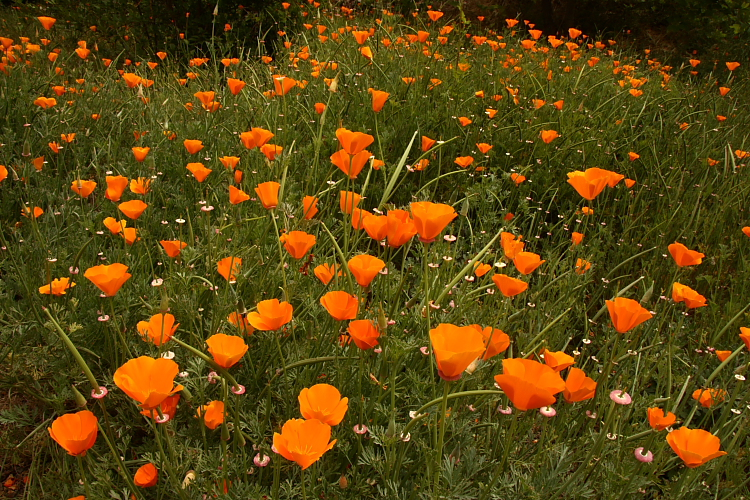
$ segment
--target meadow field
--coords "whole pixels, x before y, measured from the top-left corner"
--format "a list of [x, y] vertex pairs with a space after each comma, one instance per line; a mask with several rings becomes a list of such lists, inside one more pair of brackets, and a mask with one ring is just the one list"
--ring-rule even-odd
[[152, 51], [124, 26], [116, 42], [90, 27], [3, 6], [0, 31], [0, 498], [57, 499], [558, 499], [736, 499], [750, 496], [748, 350], [750, 346], [750, 173], [749, 61], [725, 59], [721, 53], [673, 55], [669, 62], [620, 41], [575, 29], [545, 34], [531, 20], [507, 19], [500, 26], [424, 8], [402, 16], [385, 9], [367, 11], [312, 1], [280, 5], [278, 24], [253, 46], [238, 45], [234, 25], [217, 23], [208, 45], [191, 44], [191, 31], [170, 33], [163, 50]]

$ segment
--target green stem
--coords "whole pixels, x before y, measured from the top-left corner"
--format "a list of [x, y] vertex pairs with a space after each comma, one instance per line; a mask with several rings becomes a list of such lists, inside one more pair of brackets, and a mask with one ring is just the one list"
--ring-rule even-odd
[[279, 252], [281, 269], [283, 282], [284, 298], [285, 301], [289, 302], [290, 298], [289, 290], [287, 284], [286, 275], [286, 271], [284, 267], [285, 255], [283, 249], [282, 243], [280, 237], [274, 209], [270, 210], [270, 215], [275, 231], [275, 237], [277, 241]]
[[434, 482], [433, 495], [437, 498], [441, 475], [442, 453], [446, 424], [447, 403], [450, 387], [450, 381], [444, 381], [444, 390], [438, 422], [439, 430], [439, 436], [436, 451], [435, 478]]
[[86, 495], [86, 498], [92, 498], [89, 485], [86, 477], [81, 455], [76, 456], [77, 460], [82, 483], [83, 482]]
[[65, 333], [57, 321], [46, 307], [43, 307], [42, 309], [54, 326], [58, 333], [61, 339], [75, 359], [79, 366], [83, 371], [94, 391], [99, 392], [99, 387], [100, 387], [91, 371], [75, 346], [70, 339]]
[[510, 429], [506, 434], [502, 460], [498, 466], [495, 473], [480, 499], [481, 500], [486, 500], [491, 493], [493, 487], [502, 473], [509, 454], [512, 439], [515, 434], [518, 418], [518, 412], [514, 411]]

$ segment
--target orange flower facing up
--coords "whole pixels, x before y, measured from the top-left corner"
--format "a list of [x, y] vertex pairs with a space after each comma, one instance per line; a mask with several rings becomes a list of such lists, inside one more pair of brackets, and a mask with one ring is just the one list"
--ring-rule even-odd
[[618, 297], [613, 300], [607, 300], [606, 303], [613, 325], [618, 333], [625, 333], [653, 317], [649, 311], [640, 305], [638, 301], [622, 297]]
[[162, 345], [169, 341], [176, 331], [180, 324], [175, 324], [175, 319], [173, 315], [169, 313], [165, 314], [159, 313], [154, 315], [147, 321], [140, 321], [137, 325], [137, 329], [142, 338], [146, 341], [151, 342], [157, 347]]
[[342, 398], [340, 392], [334, 386], [327, 384], [318, 384], [308, 388], [303, 388], [299, 394], [298, 399], [302, 416], [307, 420], [316, 419], [328, 425], [333, 426], [338, 425], [343, 419], [348, 408], [348, 398]]
[[229, 88], [231, 93], [236, 96], [243, 90], [247, 83], [239, 79], [231, 78], [227, 78], [227, 85]]
[[501, 245], [503, 249], [505, 257], [511, 260], [515, 258], [518, 253], [522, 252], [525, 245], [521, 240], [522, 236], [517, 237], [511, 233], [507, 232], [501, 232]]
[[250, 197], [248, 194], [234, 186], [229, 186], [229, 200], [231, 204], [236, 205], [241, 203], [250, 199]]
[[729, 71], [733, 71], [739, 67], [741, 63], [737, 62], [726, 62], [726, 65], [729, 70]]
[[325, 111], [326, 107], [326, 104], [324, 103], [315, 103], [314, 108], [317, 114], [321, 114]]
[[482, 332], [478, 329], [470, 326], [462, 327], [447, 323], [442, 323], [430, 330], [430, 340], [435, 354], [439, 377], [447, 381], [452, 381], [460, 379], [463, 373], [474, 361], [485, 353], [487, 349]]
[[435, 145], [437, 141], [426, 136], [422, 136], [421, 139], [421, 148], [423, 152], [425, 152], [429, 150]]
[[668, 434], [666, 439], [668, 443], [673, 450], [684, 462], [687, 467], [694, 468], [704, 464], [713, 459], [727, 454], [719, 449], [721, 444], [720, 439], [709, 432], [701, 429], [690, 429], [684, 426]]
[[134, 477], [134, 484], [139, 487], [145, 488], [155, 486], [158, 480], [158, 470], [155, 465], [151, 463], [147, 463], [138, 469]]
[[[408, 212], [396, 209], [388, 211], [385, 222], [385, 233], [388, 245], [393, 248], [398, 248], [410, 240], [417, 232], [416, 227]], [[373, 216], [365, 219], [364, 223], [365, 229], [374, 240], [378, 236], [382, 235], [383, 227], [378, 228], [375, 226], [384, 222], [377, 216]]]
[[298, 82], [291, 78], [281, 75], [273, 75], [273, 81], [276, 95], [284, 96], [292, 89], [296, 86]]
[[727, 390], [710, 388], [708, 389], [698, 389], [693, 392], [692, 398], [700, 402], [701, 406], [708, 408], [716, 404], [724, 401], [727, 395]]
[[313, 196], [305, 196], [303, 199], [303, 218], [306, 220], [311, 220], [318, 212], [317, 204], [319, 199]]
[[481, 333], [485, 347], [485, 351], [480, 359], [487, 360], [504, 351], [507, 350], [510, 345], [510, 339], [508, 335], [501, 330], [491, 327], [492, 326], [483, 327], [477, 324], [473, 324], [468, 326]]
[[44, 28], [45, 30], [49, 30], [53, 27], [57, 20], [55, 18], [44, 16], [37, 17], [37, 18]]
[[61, 296], [66, 294], [66, 291], [77, 284], [70, 282], [70, 278], [66, 277], [61, 278], [52, 280], [49, 284], [39, 287], [39, 293], [48, 295]]
[[524, 182], [527, 178], [526, 176], [519, 174], [514, 172], [510, 174], [510, 179], [517, 185], [519, 185]]
[[444, 204], [428, 202], [413, 202], [410, 206], [415, 228], [420, 239], [424, 243], [432, 243], [436, 238], [447, 226], [450, 222], [458, 216], [455, 210], [452, 206]]
[[240, 273], [242, 265], [242, 258], [229, 256], [221, 260], [217, 264], [217, 270], [221, 276], [231, 283], [235, 283], [237, 279], [237, 274]]
[[573, 232], [571, 236], [571, 240], [574, 246], [578, 245], [583, 241], [584, 235], [581, 233], [577, 232]]
[[148, 154], [150, 151], [150, 147], [133, 147], [132, 149], [135, 159], [139, 162], [143, 162], [146, 158]]
[[114, 297], [123, 284], [132, 276], [128, 271], [128, 266], [120, 263], [115, 263], [110, 265], [101, 265], [92, 267], [86, 270], [84, 276], [94, 284], [108, 297]]
[[117, 208], [125, 215], [130, 219], [137, 220], [141, 216], [148, 206], [146, 203], [140, 200], [131, 200], [131, 201], [120, 203]]
[[740, 327], [740, 329], [741, 333], [739, 334], [740, 338], [746, 346], [749, 351], [750, 349], [750, 328], [744, 327]]
[[116, 235], [121, 234], [126, 227], [127, 223], [125, 219], [118, 221], [112, 217], [106, 217], [103, 222], [106, 227], [110, 230], [112, 234]]
[[179, 366], [174, 361], [163, 358], [153, 358], [145, 356], [130, 360], [116, 370], [113, 379], [115, 384], [129, 396], [140, 403], [141, 407], [145, 410], [153, 410], [161, 404], [166, 398], [183, 389], [181, 385], [174, 386], [174, 379], [179, 372]]
[[702, 264], [702, 259], [706, 255], [695, 250], [689, 250], [686, 246], [680, 243], [674, 243], [668, 246], [668, 250], [678, 266], [681, 267], [697, 265]]
[[539, 255], [535, 253], [522, 251], [516, 254], [513, 260], [514, 264], [520, 273], [527, 275], [531, 273], [547, 260], [541, 260]]
[[331, 162], [343, 172], [351, 179], [355, 179], [373, 155], [367, 150], [363, 150], [351, 157], [343, 148], [330, 156]]
[[344, 291], [332, 291], [327, 293], [320, 299], [320, 303], [335, 320], [342, 321], [355, 319], [358, 311], [358, 298]]
[[199, 407], [196, 413], [199, 418], [202, 418], [205, 424], [209, 429], [213, 430], [220, 426], [224, 422], [225, 410], [225, 406], [223, 401], [215, 401], [210, 402], [208, 405], [204, 405]]
[[281, 302], [277, 299], [271, 299], [259, 302], [256, 307], [258, 312], [249, 312], [246, 319], [255, 329], [263, 331], [274, 331], [279, 329], [291, 321], [293, 313], [293, 306], [287, 302]]
[[96, 187], [97, 183], [94, 181], [87, 180], [83, 181], [79, 179], [72, 182], [71, 187], [72, 190], [79, 195], [84, 198], [88, 197], [92, 193]]
[[151, 179], [146, 178], [142, 177], [137, 177], [139, 178], [131, 180], [130, 185], [130, 189], [133, 193], [142, 195], [146, 195], [150, 190]]
[[98, 430], [98, 418], [90, 411], [85, 410], [75, 413], [71, 413], [60, 416], [54, 420], [48, 430], [51, 437], [72, 456], [85, 456], [86, 452], [94, 445], [97, 438]]
[[553, 130], [543, 130], [540, 132], [540, 136], [544, 143], [548, 144], [552, 142], [552, 141], [560, 136], [560, 135], [557, 131]]
[[363, 287], [369, 286], [372, 281], [385, 266], [385, 262], [378, 258], [366, 254], [362, 254], [354, 257], [348, 261], [348, 269], [351, 271], [359, 285]]
[[259, 148], [262, 154], [264, 154], [269, 161], [273, 161], [283, 151], [283, 147], [277, 145], [269, 144], [265, 144]]
[[[336, 264], [332, 265], [325, 263], [314, 268], [314, 274], [324, 285], [328, 285], [333, 278], [337, 268]], [[343, 273], [339, 272], [339, 276]]]
[[261, 147], [267, 144], [270, 139], [274, 137], [274, 134], [268, 130], [262, 128], [254, 127], [250, 131], [244, 132], [240, 134], [240, 138], [243, 144], [247, 149], [251, 150], [257, 147]]
[[380, 332], [376, 325], [370, 320], [362, 319], [364, 320], [355, 320], [350, 322], [347, 331], [350, 337], [357, 347], [363, 350], [368, 350], [378, 345], [379, 343], [378, 339], [380, 335]]
[[347, 214], [351, 214], [354, 208], [358, 206], [362, 198], [359, 194], [349, 191], [340, 191], [340, 205], [341, 211]]
[[372, 96], [372, 107], [373, 111], [377, 113], [381, 111], [390, 95], [389, 93], [382, 91], [376, 90], [372, 88], [369, 88], [368, 91]]
[[128, 181], [127, 177], [121, 176], [107, 176], [106, 179], [107, 185], [107, 189], [105, 193], [105, 197], [110, 200], [116, 202], [120, 201], [122, 195], [128, 185]]
[[293, 258], [300, 259], [304, 257], [307, 253], [316, 243], [316, 237], [303, 231], [293, 231], [281, 235], [280, 239], [286, 249]]
[[365, 149], [374, 142], [374, 137], [371, 135], [359, 132], [354, 132], [344, 128], [340, 128], [336, 130], [336, 135], [342, 147], [349, 155], [353, 156]]
[[43, 109], [47, 109], [52, 107], [56, 105], [57, 103], [56, 99], [52, 98], [48, 98], [43, 96], [34, 100], [33, 104], [37, 105]]
[[471, 156], [464, 156], [460, 157], [457, 157], [453, 162], [462, 168], [467, 168], [473, 164], [474, 160], [475, 159]]
[[672, 289], [672, 297], [675, 303], [684, 302], [689, 309], [703, 307], [707, 305], [706, 298], [688, 286], [675, 282]]
[[572, 367], [569, 372], [565, 384], [563, 395], [567, 403], [571, 403], [583, 401], [593, 398], [596, 392], [597, 384], [594, 380], [586, 376], [584, 371], [578, 368]]
[[295, 462], [305, 470], [321, 458], [323, 454], [334, 446], [336, 440], [328, 442], [331, 436], [331, 427], [316, 419], [309, 420], [297, 419], [291, 419], [286, 422], [282, 428], [281, 433], [274, 433], [273, 446], [277, 453], [289, 460]]
[[590, 168], [585, 171], [576, 171], [567, 173], [568, 183], [575, 188], [578, 193], [584, 198], [590, 201], [596, 198], [608, 184], [610, 177], [613, 172], [598, 168]]
[[551, 368], [534, 360], [513, 358], [503, 360], [503, 373], [494, 377], [495, 380], [512, 402], [517, 409], [524, 411], [552, 405], [556, 400], [555, 395], [565, 390], [565, 383], [557, 372]]
[[559, 372], [575, 364], [575, 359], [571, 356], [562, 351], [553, 352], [545, 349], [543, 353], [545, 364], [557, 372]]
[[204, 164], [199, 162], [194, 162], [192, 163], [188, 163], [186, 167], [193, 175], [198, 182], [203, 183], [210, 173], [212, 173], [212, 169], [206, 168]]
[[480, 277], [482, 277], [488, 273], [492, 268], [492, 266], [488, 264], [486, 264], [479, 262], [475, 262], [474, 265], [474, 272], [475, 276]]
[[235, 156], [226, 156], [218, 158], [223, 166], [227, 169], [234, 170], [240, 162], [240, 158]]
[[280, 186], [278, 182], [271, 181], [258, 184], [255, 190], [264, 208], [269, 209], [273, 209], [277, 207], [279, 202], [278, 198]]
[[663, 430], [673, 425], [676, 421], [676, 414], [669, 412], [657, 407], [647, 408], [647, 414], [650, 427], [657, 431]]
[[178, 257], [181, 253], [182, 249], [187, 248], [188, 244], [179, 240], [161, 240], [160, 243], [169, 257], [174, 258]]
[[194, 140], [186, 139], [183, 143], [188, 153], [192, 155], [197, 153], [204, 148], [202, 141], [198, 140]]
[[218, 365], [226, 369], [230, 368], [240, 360], [248, 350], [248, 346], [241, 337], [219, 333], [213, 335], [205, 341], [208, 346], [208, 350], [211, 354]]
[[513, 297], [527, 290], [529, 286], [527, 282], [502, 274], [495, 274], [492, 278], [493, 281], [498, 288], [505, 297]]

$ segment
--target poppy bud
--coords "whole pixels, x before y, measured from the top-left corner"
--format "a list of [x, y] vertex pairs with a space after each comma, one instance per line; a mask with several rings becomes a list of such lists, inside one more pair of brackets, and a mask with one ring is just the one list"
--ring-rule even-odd
[[378, 316], [378, 328], [381, 332], [385, 332], [387, 328], [388, 324], [387, 319], [383, 310], [382, 307], [379, 309]]
[[80, 393], [74, 385], [73, 384], [72, 389], [77, 406], [82, 408], [87, 406], [87, 401], [84, 396]]

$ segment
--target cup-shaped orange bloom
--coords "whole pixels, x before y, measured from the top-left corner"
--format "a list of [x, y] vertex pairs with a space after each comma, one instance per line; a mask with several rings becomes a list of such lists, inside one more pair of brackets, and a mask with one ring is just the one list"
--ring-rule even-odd
[[281, 235], [280, 239], [286, 249], [293, 258], [300, 259], [304, 257], [307, 253], [316, 243], [316, 237], [303, 231], [293, 231]]
[[680, 243], [674, 243], [668, 246], [668, 249], [676, 264], [680, 267], [698, 265], [702, 263], [702, 259], [706, 255], [695, 250], [689, 250], [686, 246]]
[[137, 236], [137, 232], [136, 228], [124, 228], [122, 234], [123, 238], [124, 238], [127, 245], [132, 246], [135, 242], [141, 239]]
[[373, 111], [377, 113], [381, 111], [390, 95], [389, 93], [382, 91], [376, 90], [371, 87], [368, 91], [372, 97], [372, 107]]
[[82, 180], [74, 180], [71, 185], [71, 189], [80, 196], [84, 198], [88, 197], [95, 189], [97, 184], [95, 181], [86, 180]]
[[273, 81], [276, 95], [282, 96], [286, 95], [289, 91], [297, 85], [297, 81], [291, 78], [281, 75], [273, 75]]
[[370, 320], [355, 320], [350, 322], [347, 331], [357, 347], [363, 350], [367, 350], [376, 346], [379, 344], [378, 339], [380, 335], [380, 332], [376, 325]]
[[581, 233], [577, 232], [573, 232], [571, 236], [571, 240], [574, 246], [578, 245], [583, 241], [584, 235]]
[[137, 325], [137, 329], [139, 333], [146, 342], [151, 342], [156, 346], [160, 346], [169, 341], [176, 331], [180, 324], [176, 323], [173, 315], [169, 313], [165, 314], [159, 313], [154, 315], [147, 321], [140, 321]]
[[121, 234], [127, 225], [127, 221], [123, 219], [119, 221], [112, 217], [108, 217], [104, 219], [103, 224], [109, 229], [112, 234], [116, 235]]
[[708, 408], [716, 404], [724, 401], [727, 395], [727, 390], [710, 388], [708, 389], [697, 389], [692, 393], [692, 398], [698, 401], [703, 407]]
[[202, 418], [206, 426], [210, 429], [215, 429], [224, 422], [225, 410], [225, 406], [223, 401], [215, 401], [210, 402], [208, 405], [204, 405], [199, 407], [196, 413], [199, 418]]
[[91, 267], [83, 275], [99, 288], [106, 296], [111, 297], [115, 296], [118, 291], [121, 287], [132, 275], [128, 272], [128, 266], [120, 263], [116, 263], [109, 265], [102, 265]]
[[511, 260], [513, 260], [518, 253], [522, 252], [525, 245], [521, 240], [522, 236], [517, 237], [513, 234], [508, 232], [501, 232], [501, 245], [503, 249], [505, 257]]
[[248, 346], [241, 337], [219, 333], [213, 335], [205, 341], [208, 346], [208, 350], [211, 354], [218, 365], [226, 369], [230, 368], [240, 360], [248, 350]]
[[40, 21], [45, 30], [49, 30], [53, 27], [56, 22], [56, 19], [51, 17], [44, 16], [40, 16], [36, 18]]
[[706, 298], [688, 286], [675, 282], [672, 289], [672, 297], [675, 303], [684, 302], [689, 309], [703, 307], [707, 305]]
[[240, 158], [235, 156], [225, 156], [219, 158], [220, 162], [224, 165], [226, 169], [234, 170], [240, 162]]
[[578, 368], [572, 367], [568, 374], [563, 393], [565, 400], [569, 403], [579, 402], [593, 398], [596, 392], [597, 384], [594, 380], [586, 376], [584, 371]]
[[158, 480], [158, 470], [155, 465], [151, 463], [147, 463], [138, 469], [134, 477], [134, 484], [139, 487], [145, 488], [155, 486]]
[[259, 148], [262, 154], [264, 154], [269, 161], [275, 160], [276, 156], [280, 155], [284, 148], [281, 146], [270, 144], [265, 144]]
[[369, 161], [373, 154], [365, 149], [355, 155], [351, 156], [343, 149], [341, 149], [333, 154], [330, 158], [332, 163], [336, 166], [351, 179], [355, 179]]
[[238, 95], [246, 85], [246, 82], [239, 79], [231, 78], [227, 78], [227, 86], [229, 87], [230, 91], [233, 95]]
[[531, 252], [525, 252], [523, 251], [516, 254], [513, 260], [515, 266], [520, 273], [527, 275], [531, 273], [547, 260], [542, 260], [538, 254]]
[[370, 237], [376, 241], [381, 241], [387, 237], [388, 233], [388, 217], [385, 215], [372, 215], [364, 218], [362, 221], [362, 226]]
[[234, 311], [227, 316], [227, 321], [233, 325], [238, 329], [240, 333], [247, 335], [252, 335], [255, 330], [250, 324], [247, 320], [247, 314], [241, 314], [235, 311]]
[[439, 376], [447, 381], [459, 380], [463, 372], [473, 362], [485, 353], [486, 348], [482, 333], [473, 327], [461, 327], [447, 323], [441, 323], [435, 328], [431, 329], [429, 333], [432, 346], [435, 354]]
[[199, 162], [194, 162], [192, 163], [188, 163], [186, 167], [193, 175], [198, 182], [201, 183], [205, 181], [205, 180], [212, 171], [212, 169], [206, 168], [204, 164]]
[[279, 202], [278, 195], [279, 195], [280, 185], [278, 182], [270, 181], [269, 182], [259, 183], [255, 189], [256, 192], [264, 208], [269, 209], [273, 209], [277, 207]]
[[202, 141], [198, 140], [194, 140], [186, 139], [183, 143], [188, 153], [192, 155], [197, 153], [204, 148]]
[[234, 186], [229, 186], [229, 200], [231, 204], [236, 205], [241, 203], [250, 199], [250, 197], [248, 194]]
[[744, 327], [740, 327], [741, 334], [740, 332], [739, 336], [742, 341], [743, 341], [749, 351], [750, 349], [750, 328]]
[[317, 204], [319, 199], [313, 196], [305, 196], [303, 199], [303, 218], [306, 220], [311, 220], [318, 212]]
[[[408, 212], [403, 210], [396, 209], [388, 211], [387, 216], [387, 242], [390, 247], [397, 248], [408, 242], [417, 232], [416, 225]], [[372, 218], [367, 218], [368, 221]]]
[[362, 198], [359, 194], [349, 191], [340, 191], [340, 207], [341, 211], [347, 214], [351, 214], [354, 208], [358, 206]]
[[359, 285], [363, 287], [367, 287], [377, 275], [385, 266], [385, 262], [378, 258], [365, 254], [364, 254], [353, 257], [348, 263], [348, 267], [354, 276]]
[[264, 146], [270, 139], [274, 137], [273, 133], [265, 129], [253, 127], [250, 131], [244, 132], [240, 134], [240, 138], [243, 144], [247, 149], [251, 150], [255, 148]]
[[543, 130], [540, 132], [540, 136], [544, 143], [548, 144], [551, 143], [554, 139], [558, 138], [560, 134], [557, 131], [553, 130]]
[[280, 434], [274, 432], [273, 441], [273, 446], [276, 451], [285, 458], [298, 464], [305, 470], [321, 458], [323, 454], [332, 448], [337, 440], [329, 442], [332, 427], [316, 419], [309, 420], [297, 419], [290, 419], [284, 425]]
[[359, 132], [355, 132], [342, 128], [336, 130], [336, 135], [342, 147], [349, 155], [353, 156], [365, 149], [374, 142], [374, 137], [371, 135]]
[[613, 172], [599, 168], [594, 167], [583, 171], [568, 172], [568, 182], [581, 196], [587, 200], [594, 200], [607, 186]]
[[513, 358], [503, 360], [503, 374], [496, 375], [494, 379], [513, 403], [516, 408], [523, 411], [552, 405], [556, 400], [555, 395], [565, 389], [565, 383], [557, 372], [545, 365], [534, 360]]
[[424, 243], [431, 243], [447, 226], [450, 222], [458, 216], [455, 210], [452, 206], [444, 204], [429, 202], [413, 202], [410, 206], [415, 227], [420, 239]]
[[727, 454], [719, 449], [721, 444], [720, 439], [709, 432], [701, 429], [690, 429], [684, 426], [668, 434], [666, 438], [668, 443], [673, 450], [684, 462], [687, 467], [694, 468], [704, 464], [713, 459]]
[[127, 177], [121, 176], [107, 176], [106, 179], [107, 185], [107, 189], [105, 193], [105, 197], [110, 200], [116, 202], [120, 201], [122, 195], [128, 185], [128, 181]]
[[432, 148], [436, 143], [437, 141], [426, 136], [422, 136], [421, 139], [421, 148], [423, 152], [425, 152]]
[[485, 350], [482, 359], [487, 360], [508, 349], [510, 342], [509, 336], [501, 330], [489, 326], [483, 327], [477, 324], [473, 324], [468, 326], [474, 329], [482, 334], [483, 341], [485, 346]]
[[94, 445], [97, 438], [98, 430], [98, 418], [90, 411], [85, 410], [75, 413], [71, 413], [60, 416], [54, 420], [48, 430], [51, 437], [72, 456], [85, 456], [86, 452]]
[[640, 305], [638, 301], [622, 297], [618, 297], [611, 301], [607, 299], [606, 303], [613, 325], [618, 333], [625, 333], [646, 321], [652, 318], [652, 314], [646, 309]]
[[669, 412], [657, 407], [652, 407], [647, 409], [647, 414], [650, 427], [658, 431], [663, 430], [673, 425], [676, 421], [676, 414]]
[[179, 372], [179, 366], [173, 360], [162, 358], [153, 358], [145, 356], [130, 360], [116, 370], [113, 379], [115, 384], [129, 396], [140, 403], [141, 407], [145, 410], [153, 410], [163, 402], [166, 398], [183, 389], [181, 385], [174, 385], [174, 379]]
[[[315, 275], [324, 285], [328, 285], [333, 278], [336, 271], [336, 264], [332, 265], [325, 263], [315, 267], [313, 271]], [[341, 273], [339, 271], [339, 276]]]
[[287, 302], [281, 302], [277, 299], [263, 300], [257, 304], [257, 312], [250, 312], [247, 316], [247, 320], [255, 329], [263, 331], [274, 331], [279, 329], [291, 321], [293, 312], [293, 306]]
[[571, 356], [562, 351], [553, 352], [546, 349], [543, 352], [545, 364], [557, 372], [559, 372], [575, 364], [575, 359]]
[[358, 311], [358, 298], [344, 291], [331, 291], [324, 295], [320, 300], [321, 304], [334, 319], [341, 321], [355, 319]]
[[77, 284], [70, 282], [70, 278], [65, 277], [58, 279], [53, 279], [49, 284], [39, 287], [39, 293], [48, 295], [61, 296], [66, 294], [66, 291]]
[[133, 147], [132, 149], [135, 159], [139, 162], [143, 162], [146, 158], [148, 154], [150, 151], [150, 147]]
[[527, 283], [519, 279], [513, 278], [504, 274], [494, 274], [491, 279], [500, 290], [505, 297], [513, 297], [527, 290], [529, 286]]
[[135, 220], [139, 218], [148, 206], [146, 203], [140, 200], [131, 200], [131, 201], [120, 203], [117, 208], [125, 215], [129, 218]]
[[220, 275], [230, 282], [235, 283], [237, 279], [237, 275], [241, 270], [243, 260], [238, 257], [229, 256], [221, 260], [217, 264], [217, 269]]
[[131, 180], [130, 185], [130, 189], [133, 193], [142, 195], [146, 195], [150, 190], [151, 179], [146, 178], [142, 177], [137, 177], [139, 178]]
[[159, 242], [169, 257], [174, 258], [178, 257], [181, 253], [181, 250], [187, 247], [188, 244], [179, 240], [163, 240]]
[[318, 384], [308, 388], [302, 389], [298, 397], [300, 405], [300, 411], [303, 417], [308, 420], [316, 419], [328, 425], [333, 426], [338, 425], [343, 419], [348, 408], [348, 398], [342, 398], [340, 392], [334, 386], [327, 384]]

